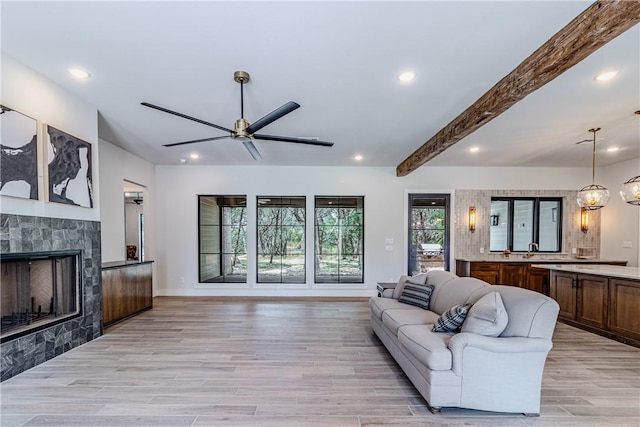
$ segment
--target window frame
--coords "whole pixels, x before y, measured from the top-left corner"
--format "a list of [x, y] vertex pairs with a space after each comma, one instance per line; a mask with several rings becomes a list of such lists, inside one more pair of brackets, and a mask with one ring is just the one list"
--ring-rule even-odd
[[[365, 284], [365, 204], [365, 195], [358, 196], [334, 195], [316, 195], [314, 198], [314, 254], [314, 284], [325, 285], [337, 284], [341, 285], [358, 284]], [[345, 199], [355, 199], [355, 207], [352, 209], [359, 209], [361, 214], [360, 230], [361, 238], [359, 259], [360, 257], [360, 272], [358, 280], [348, 280], [347, 277], [353, 277], [340, 274], [340, 261], [338, 258], [338, 272], [336, 280], [331, 280], [319, 279], [318, 264], [318, 256], [324, 255], [318, 253], [318, 210], [323, 208], [318, 205], [319, 199], [334, 199], [338, 201]], [[328, 256], [333, 254], [324, 254]]]
[[[492, 196], [490, 202], [492, 203], [495, 201], [503, 201], [508, 202], [508, 216], [507, 239], [507, 249], [515, 253], [525, 253], [529, 251], [525, 250], [513, 250], [514, 238], [514, 205], [515, 201], [533, 201], [533, 213], [532, 224], [533, 226], [531, 243], [535, 243], [539, 245], [540, 239], [540, 202], [558, 202], [556, 236], [558, 244], [558, 249], [554, 251], [546, 250], [538, 252], [551, 253], [561, 253], [563, 248], [563, 220], [563, 197], [533, 197], [521, 196], [517, 197], [505, 196]], [[503, 251], [501, 248], [500, 250], [491, 250], [490, 253], [499, 253]]]

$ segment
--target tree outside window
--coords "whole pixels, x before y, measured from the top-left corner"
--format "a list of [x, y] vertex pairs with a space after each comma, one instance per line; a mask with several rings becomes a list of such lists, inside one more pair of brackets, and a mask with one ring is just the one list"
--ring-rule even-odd
[[316, 196], [315, 201], [315, 283], [363, 283], [364, 279], [363, 269], [364, 251], [364, 196]]
[[302, 196], [297, 197], [259, 196], [257, 200], [257, 283], [306, 283], [306, 277], [305, 272], [306, 268], [305, 233], [306, 198]]

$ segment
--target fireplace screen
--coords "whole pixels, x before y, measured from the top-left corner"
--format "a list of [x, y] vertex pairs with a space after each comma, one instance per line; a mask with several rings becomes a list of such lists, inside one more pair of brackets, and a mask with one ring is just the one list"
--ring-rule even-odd
[[33, 331], [80, 315], [81, 309], [80, 304], [79, 251], [61, 252], [2, 254], [0, 260], [1, 338], [2, 342]]

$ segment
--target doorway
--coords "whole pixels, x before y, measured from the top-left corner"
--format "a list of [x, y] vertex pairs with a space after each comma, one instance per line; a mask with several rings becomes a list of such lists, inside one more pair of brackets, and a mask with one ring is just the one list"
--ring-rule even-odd
[[449, 270], [450, 242], [450, 194], [409, 194], [408, 199], [409, 206], [408, 231], [408, 274], [413, 275], [433, 270]]
[[128, 181], [124, 180], [123, 188], [124, 196], [125, 218], [125, 248], [126, 260], [131, 261], [144, 261], [144, 251], [145, 247], [144, 242], [144, 195], [145, 187], [139, 185]]

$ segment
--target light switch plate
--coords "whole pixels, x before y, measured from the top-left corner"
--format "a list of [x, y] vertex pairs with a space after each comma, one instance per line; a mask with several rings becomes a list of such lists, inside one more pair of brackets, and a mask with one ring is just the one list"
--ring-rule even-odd
[[630, 241], [624, 241], [623, 243], [623, 247], [626, 248], [632, 248], [632, 242]]
[[385, 240], [385, 244], [389, 245], [393, 245], [394, 243], [394, 239], [392, 238], [386, 238]]
[[394, 250], [392, 249], [394, 249], [392, 245], [386, 245], [385, 247], [385, 251], [389, 252], [392, 251]]

